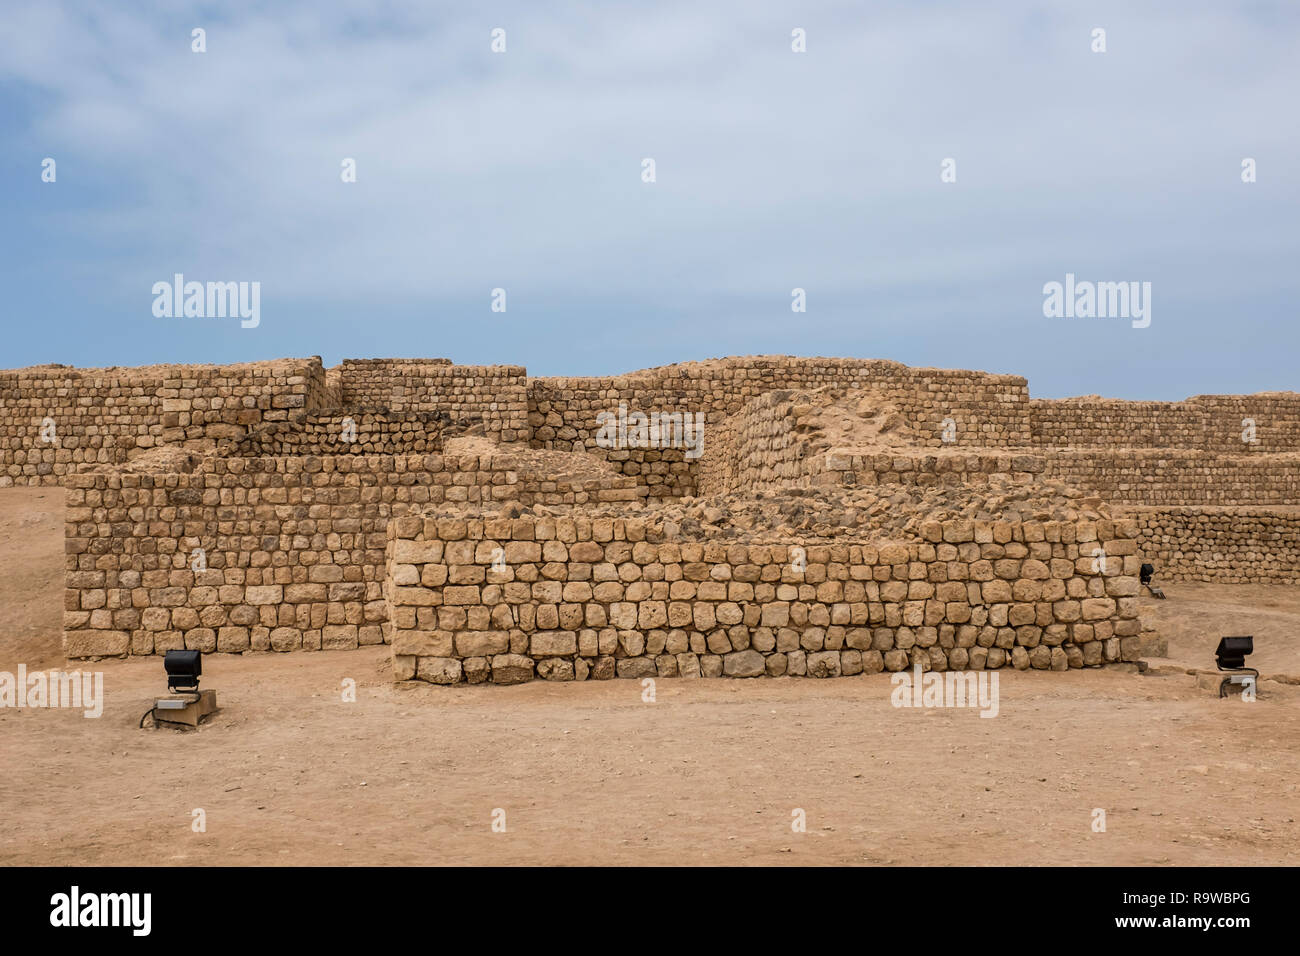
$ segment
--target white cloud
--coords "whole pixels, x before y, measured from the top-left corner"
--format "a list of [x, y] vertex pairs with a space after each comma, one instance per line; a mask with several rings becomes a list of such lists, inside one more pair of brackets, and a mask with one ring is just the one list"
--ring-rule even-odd
[[[42, 108], [14, 139], [69, 156], [98, 183], [101, 201], [61, 215], [55, 225], [104, 244], [103, 281], [131, 286], [173, 270], [259, 280], [279, 301], [337, 296], [408, 302], [481, 297], [498, 284], [548, 296], [739, 300], [802, 284], [819, 294], [892, 296], [922, 309], [930, 286], [946, 311], [948, 288], [1032, 288], [1079, 260], [1143, 277], [1205, 238], [1226, 242], [1224, 270], [1194, 280], [1220, 287], [1295, 256], [1296, 185], [1278, 181], [1299, 152], [1289, 96], [1300, 84], [1293, 47], [1297, 16], [1277, 6], [1247, 14], [1219, 4], [1101, 5], [1076, 14], [1067, 7], [656, 2], [652, 5], [380, 5], [362, 19], [347, 4], [222, 4], [219, 17], [164, 4], [96, 7], [46, 3], [0, 7], [0, 79]], [[1241, 155], [1258, 155], [1272, 204], [1244, 209], [1234, 173]], [[509, 53], [496, 57], [487, 49], [492, 26], [508, 29]], [[357, 159], [360, 183], [344, 186], [337, 175], [344, 156]], [[1092, 26], [1108, 28], [1109, 53], [1088, 52]], [[208, 54], [189, 53], [190, 27], [207, 28]], [[958, 184], [939, 184], [939, 160], [957, 158]], [[789, 52], [791, 27], [808, 29], [808, 54]], [[657, 159], [659, 183], [639, 183], [641, 157]], [[1261, 243], [1256, 252], [1233, 247], [1232, 235]]]

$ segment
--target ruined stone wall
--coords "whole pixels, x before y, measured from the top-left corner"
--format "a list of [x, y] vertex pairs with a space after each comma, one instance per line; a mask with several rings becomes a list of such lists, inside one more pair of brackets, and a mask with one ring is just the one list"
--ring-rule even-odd
[[[0, 484], [52, 483], [83, 464], [121, 464], [142, 451], [162, 444], [240, 438], [249, 428], [331, 408], [382, 408], [399, 412], [444, 413], [461, 428], [479, 424], [489, 438], [563, 450], [578, 448], [609, 458], [619, 470], [649, 486], [652, 498], [674, 497], [698, 492], [698, 474], [709, 466], [673, 448], [600, 449], [595, 444], [598, 413], [616, 411], [620, 402], [635, 410], [696, 411], [706, 415], [705, 456], [746, 403], [774, 390], [832, 385], [868, 388], [898, 406], [914, 427], [919, 444], [939, 448], [943, 420], [952, 418], [957, 446], [997, 448], [1194, 449], [1247, 457], [1300, 451], [1300, 395], [1293, 393], [1193, 397], [1184, 402], [1129, 402], [1101, 399], [1029, 400], [1024, 378], [957, 370], [917, 369], [882, 360], [822, 359], [759, 356], [674, 365], [608, 378], [528, 378], [518, 366], [455, 366], [447, 359], [350, 359], [326, 373], [317, 357], [230, 366], [160, 366], [144, 368], [78, 369], [49, 366], [0, 373]], [[47, 418], [54, 420], [56, 441], [41, 441], [41, 427]]]
[[[963, 371], [918, 369], [878, 360], [746, 357], [662, 367], [610, 378], [534, 378], [517, 366], [453, 366], [447, 359], [349, 360], [327, 373], [316, 356], [243, 365], [84, 369], [49, 366], [0, 373], [0, 485], [68, 483], [80, 469], [115, 469], [164, 444], [234, 456], [226, 466], [204, 462], [185, 487], [235, 493], [249, 473], [237, 463], [246, 457], [278, 462], [264, 474], [307, 475], [308, 488], [327, 488], [337, 472], [367, 487], [398, 489], [400, 512], [445, 502], [582, 505], [809, 486], [979, 484], [998, 474], [1028, 483], [1055, 478], [1118, 504], [1154, 508], [1163, 516], [1148, 540], [1161, 573], [1207, 575], [1216, 580], [1290, 580], [1296, 566], [1288, 545], [1292, 517], [1283, 506], [1300, 501], [1300, 395], [1198, 396], [1176, 403], [1101, 400], [1029, 401], [1023, 378]], [[782, 393], [830, 385], [863, 389], [895, 407], [910, 426], [909, 447], [894, 451], [846, 451], [811, 442]], [[444, 435], [469, 431], [500, 441], [551, 450], [582, 449], [610, 462], [617, 477], [560, 480], [522, 472], [509, 460], [474, 459], [433, 470], [383, 465], [364, 481], [330, 457], [445, 460], [438, 452]], [[675, 447], [600, 448], [595, 444], [599, 412], [617, 412], [620, 404], [639, 412], [701, 412], [705, 420], [701, 459]], [[140, 523], [134, 518], [94, 523], [95, 548], [135, 538]], [[1214, 508], [1253, 506], [1239, 539]], [[341, 442], [345, 416], [358, 426], [358, 444]], [[223, 528], [222, 512], [211, 511], [190, 521]], [[953, 419], [955, 444], [941, 442], [943, 421]], [[368, 559], [367, 583], [381, 580], [373, 552]], [[53, 425], [53, 442], [40, 437], [47, 418]]]
[[616, 412], [621, 401], [636, 410], [704, 411], [708, 425], [716, 425], [754, 399], [776, 389], [816, 387], [826, 385], [872, 388], [900, 407], [927, 436], [924, 441], [938, 445], [942, 419], [953, 416], [965, 443], [999, 446], [1029, 443], [1028, 418], [1022, 406], [1025, 396], [1024, 378], [969, 372], [909, 368], [895, 363], [875, 360], [774, 358], [769, 357], [728, 359], [649, 370], [615, 378], [537, 378], [530, 380], [530, 416], [534, 444], [541, 447], [593, 449], [599, 412]]
[[[1044, 448], [1063, 447], [1194, 449], [1232, 455], [1271, 454], [1300, 451], [1300, 394], [1287, 392], [1249, 395], [1201, 395], [1182, 402], [1139, 402], [1092, 398], [1057, 400], [1033, 400], [1029, 402], [1033, 445]], [[1254, 422], [1254, 441], [1242, 441], [1250, 420]]]
[[1300, 508], [1239, 507], [1202, 507], [1128, 508], [1125, 513], [1137, 522], [1139, 550], [1144, 560], [1154, 563], [1157, 581], [1207, 581], [1230, 583], [1300, 584]]
[[[269, 422], [286, 421], [292, 416], [320, 406], [327, 397], [325, 374], [318, 357], [226, 366], [162, 366], [138, 368], [76, 369], [54, 366], [0, 372], [0, 485], [55, 484], [82, 466], [122, 464], [143, 451], [166, 444], [241, 438], [248, 428]], [[42, 440], [42, 428], [47, 418], [53, 422], [55, 441]]]
[[1040, 479], [1045, 467], [1044, 458], [1035, 455], [945, 452], [928, 455], [884, 452], [875, 454], [829, 453], [821, 458], [811, 483], [833, 484], [843, 487], [858, 487], [898, 485], [932, 486], [985, 485], [993, 476], [1004, 476], [1013, 481], [1028, 485]]
[[324, 395], [311, 407], [320, 408], [338, 408], [343, 406], [342, 389], [342, 378], [340, 369], [336, 367], [325, 370]]
[[411, 358], [407, 359], [344, 359], [336, 369], [339, 379], [341, 404], [350, 407], [387, 407], [392, 396], [394, 386], [402, 379], [419, 373], [421, 369], [432, 366], [444, 369], [453, 363], [447, 358]]
[[456, 366], [445, 360], [346, 360], [341, 367], [343, 403], [345, 407], [381, 407], [397, 412], [447, 413], [451, 423], [460, 426], [481, 425], [486, 436], [501, 442], [527, 442], [529, 437], [526, 369], [519, 366]]
[[596, 450], [597, 414], [617, 411], [620, 401], [637, 410], [705, 412], [707, 426], [714, 427], [754, 399], [778, 388], [812, 388], [829, 385], [872, 389], [901, 409], [926, 445], [940, 446], [943, 419], [954, 419], [958, 444], [998, 447], [1027, 446], [1031, 438], [1025, 378], [959, 370], [914, 368], [883, 360], [759, 356], [730, 358], [645, 370], [618, 377], [590, 378], [534, 378], [529, 380], [529, 421], [535, 447]]
[[626, 448], [605, 451], [594, 448], [593, 453], [609, 462], [617, 472], [646, 487], [649, 497], [653, 499], [672, 499], [696, 495], [699, 491], [697, 485], [697, 473], [698, 459], [689, 459], [681, 449], [667, 448]]
[[[343, 648], [385, 642], [386, 605], [381, 597], [388, 519], [437, 504], [487, 506], [504, 502], [560, 504], [637, 500], [646, 493], [627, 478], [573, 484], [516, 472], [508, 461], [490, 457], [343, 455], [257, 458], [204, 458], [195, 472], [180, 474], [87, 473], [67, 475], [65, 648], [69, 658], [158, 653], [173, 648], [226, 651]], [[192, 570], [193, 550], [204, 550], [207, 570]]]
[[220, 452], [226, 456], [245, 457], [338, 454], [371, 455], [396, 455], [425, 454], [441, 450], [444, 415], [440, 413], [394, 413], [386, 410], [350, 409], [344, 412], [313, 413], [291, 422], [270, 424], [253, 430], [243, 438], [220, 446]]
[[[909, 543], [719, 543], [667, 540], [638, 518], [507, 518], [429, 514], [400, 517], [389, 523], [387, 594], [396, 677], [444, 683], [552, 679], [784, 675], [826, 677], [922, 666], [929, 669], [1002, 667], [1066, 669], [1134, 659], [1138, 654], [1138, 561], [1132, 521], [1022, 523], [957, 521], [923, 526], [923, 540]], [[1109, 555], [1103, 573], [1097, 573], [1091, 552], [1100, 543]]]
[[1078, 488], [1094, 492], [1111, 503], [1141, 505], [1259, 505], [1300, 503], [1300, 454], [1246, 456], [1174, 449], [1109, 451], [1099, 449], [1090, 451], [1058, 451], [1045, 454], [1045, 477], [1059, 478]]
[[501, 442], [528, 441], [526, 370], [519, 366], [447, 366], [425, 368], [418, 374], [397, 376], [388, 405], [395, 411], [446, 412], [453, 424], [463, 426], [481, 423], [486, 436]]
[[744, 493], [781, 486], [805, 488], [824, 467], [826, 447], [817, 434], [810, 434], [794, 413], [789, 390], [777, 390], [752, 400], [706, 433], [707, 442], [697, 470], [700, 493], [706, 495]]
[[[938, 446], [944, 419], [953, 418], [961, 444], [1001, 447], [1029, 444], [1030, 434], [1024, 378], [953, 370], [915, 369], [889, 361], [846, 359], [808, 359], [779, 356], [732, 358], [664, 367], [608, 378], [530, 378], [528, 418], [533, 447], [581, 451], [605, 457], [624, 473], [649, 480], [654, 498], [711, 493], [725, 485], [728, 465], [717, 468], [716, 448], [728, 448], [736, 433], [728, 419], [773, 390], [834, 385], [871, 389], [898, 406], [913, 423], [920, 444]], [[692, 459], [675, 448], [646, 449], [640, 458], [626, 449], [601, 448], [597, 443], [599, 413], [617, 414], [621, 403], [630, 411], [704, 414], [703, 455]], [[713, 474], [705, 489], [700, 474]]]
[[1023, 453], [962, 451], [954, 443], [928, 452], [910, 447], [872, 452], [832, 447], [825, 435], [813, 422], [819, 409], [798, 403], [799, 394], [777, 389], [753, 401], [714, 429], [700, 468], [700, 494], [744, 494], [787, 487], [805, 488], [820, 485], [859, 487], [896, 484], [921, 485], [985, 484], [996, 473], [1024, 483], [1034, 482], [1046, 469], [1043, 456]]
[[1242, 396], [1204, 395], [1173, 403], [1080, 399], [1030, 402], [1035, 443], [1045, 452], [1046, 477], [1061, 479], [1117, 505], [1130, 506], [1140, 525], [1139, 548], [1144, 560], [1154, 564], [1158, 580], [1272, 583], [1293, 583], [1300, 579], [1300, 551], [1297, 547], [1297, 516], [1285, 506], [1300, 502], [1300, 396], [1295, 393], [1263, 393]]

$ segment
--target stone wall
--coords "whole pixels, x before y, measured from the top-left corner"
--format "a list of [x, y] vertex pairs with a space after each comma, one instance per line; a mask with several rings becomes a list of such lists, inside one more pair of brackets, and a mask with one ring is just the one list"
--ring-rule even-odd
[[795, 415], [789, 389], [773, 391], [754, 399], [713, 427], [706, 435], [707, 443], [700, 460], [698, 483], [702, 494], [746, 493], [780, 486], [803, 487], [810, 483], [814, 474], [822, 470], [828, 446]]
[[775, 389], [812, 388], [829, 385], [871, 389], [899, 407], [912, 423], [924, 445], [940, 446], [943, 419], [951, 417], [957, 424], [957, 439], [960, 444], [1002, 447], [1029, 445], [1031, 437], [1025, 378], [959, 370], [914, 368], [883, 360], [759, 356], [730, 358], [655, 368], [612, 378], [534, 378], [529, 380], [529, 421], [535, 447], [596, 450], [597, 414], [616, 411], [621, 401], [637, 411], [703, 412], [712, 428], [753, 400]]
[[689, 459], [681, 449], [669, 448], [626, 448], [606, 450], [595, 449], [592, 453], [605, 459], [618, 472], [646, 488], [650, 499], [670, 499], [696, 495], [699, 491], [697, 485], [697, 471], [698, 459]]
[[1137, 522], [1139, 550], [1144, 559], [1155, 564], [1157, 581], [1209, 581], [1225, 583], [1300, 584], [1300, 508], [1214, 507], [1131, 508], [1125, 512]]
[[[983, 444], [998, 447], [1028, 444], [1030, 435], [1024, 378], [953, 370], [917, 369], [889, 361], [758, 356], [675, 365], [606, 378], [532, 378], [528, 383], [529, 419], [533, 447], [584, 451], [606, 458], [625, 474], [641, 476], [650, 483], [654, 498], [711, 493], [724, 486], [727, 467], [716, 469], [718, 449], [730, 446], [734, 432], [730, 418], [774, 390], [834, 385], [870, 389], [895, 404], [913, 421], [919, 444], [938, 446], [944, 419], [953, 418], [961, 444]], [[597, 443], [600, 413], [617, 414], [622, 404], [628, 411], [701, 414], [705, 423], [701, 457], [687, 458], [682, 450], [672, 448], [636, 450], [601, 448]], [[707, 492], [700, 482], [701, 473], [713, 473]], [[771, 409], [762, 405], [757, 414]]]
[[350, 407], [387, 407], [399, 378], [406, 378], [419, 373], [422, 368], [434, 366], [444, 369], [453, 363], [448, 358], [409, 358], [405, 359], [344, 359], [336, 369], [339, 378], [340, 404]]
[[[451, 505], [641, 503], [701, 494], [745, 494], [784, 487], [979, 484], [998, 474], [1029, 484], [1056, 478], [1118, 504], [1154, 508], [1163, 516], [1149, 539], [1158, 572], [1253, 580], [1291, 580], [1300, 570], [1288, 543], [1292, 518], [1283, 506], [1300, 500], [1300, 395], [1196, 396], [1184, 402], [1029, 401], [1024, 378], [954, 370], [914, 369], [888, 361], [759, 356], [681, 364], [606, 378], [533, 378], [518, 366], [455, 366], [446, 359], [348, 360], [326, 373], [317, 357], [238, 365], [92, 369], [47, 366], [0, 373], [0, 485], [66, 483], [79, 493], [112, 493], [93, 518], [70, 519], [69, 545], [85, 540], [92, 566], [69, 571], [151, 572], [150, 584], [128, 587], [131, 601], [153, 601], [158, 571], [184, 571], [188, 561], [169, 567], [96, 567], [114, 554], [157, 555], [136, 542], [176, 537], [176, 530], [154, 531], [138, 509], [168, 508], [131, 482], [177, 480], [182, 493], [200, 491], [202, 508], [182, 521], [184, 534], [232, 534], [221, 495], [296, 496], [293, 509], [272, 508], [275, 520], [288, 523], [329, 504], [312, 496], [354, 484], [388, 511], [340, 518], [346, 525], [365, 516], [370, 537], [385, 531], [381, 518], [446, 503]], [[832, 448], [807, 433], [786, 394], [825, 386], [854, 389], [895, 411], [906, 427], [881, 435], [903, 447], [883, 450]], [[699, 412], [705, 421], [700, 459], [677, 447], [601, 448], [595, 443], [599, 414], [621, 406], [640, 412]], [[584, 450], [611, 463], [616, 476], [555, 479], [502, 455], [456, 460], [437, 453], [445, 436], [467, 431], [522, 449]], [[129, 649], [149, 647], [148, 627], [105, 627], [153, 604], [83, 606], [79, 596], [69, 611], [82, 615], [72, 632], [124, 631]], [[203, 459], [191, 475], [113, 476], [112, 469], [189, 469], [192, 463], [146, 453], [169, 444], [206, 454], [216, 446], [229, 460]], [[299, 549], [282, 543], [273, 548], [215, 548], [230, 554], [225, 570], [262, 573], [248, 555], [265, 552], [292, 569]], [[276, 613], [281, 645], [313, 646], [323, 626], [298, 627], [299, 609]], [[355, 561], [374, 607], [382, 562], [373, 544]], [[1213, 508], [1253, 506], [1239, 541]], [[273, 530], [260, 497], [240, 519]], [[248, 630], [249, 647], [271, 641], [258, 624], [224, 623]], [[358, 443], [342, 442], [345, 417], [357, 423]], [[292, 612], [299, 636], [290, 638], [278, 616]], [[954, 445], [940, 440], [946, 418], [954, 424]], [[1243, 419], [1253, 420], [1253, 442], [1243, 442]], [[107, 473], [71, 482], [83, 468]], [[72, 642], [103, 647], [83, 634]], [[107, 590], [79, 582], [77, 592]]]
[[[199, 443], [242, 437], [248, 428], [269, 422], [285, 422], [293, 415], [321, 406], [327, 397], [324, 371], [318, 357], [226, 366], [163, 366], [136, 368], [80, 369], [50, 366], [0, 372], [0, 485], [60, 484], [66, 476], [85, 465], [118, 465], [149, 449], [166, 444]], [[53, 424], [53, 441], [43, 441], [42, 431], [48, 420]]]
[[1139, 505], [1257, 505], [1300, 503], [1300, 454], [1239, 456], [1179, 449], [1110, 451], [1098, 449], [1090, 451], [1052, 451], [1043, 456], [1046, 477], [1057, 478], [1082, 489], [1094, 492], [1110, 503]]
[[[386, 641], [387, 608], [382, 597], [388, 519], [440, 503], [482, 508], [504, 502], [573, 504], [644, 499], [645, 491], [628, 478], [574, 484], [517, 472], [509, 460], [490, 457], [340, 455], [254, 458], [204, 458], [192, 474], [87, 473], [67, 475], [65, 649], [70, 658], [157, 653], [173, 648], [226, 651], [343, 648]], [[206, 570], [193, 569], [194, 549], [204, 550]]]
[[[1038, 447], [1071, 447], [1193, 449], [1233, 455], [1271, 454], [1300, 451], [1300, 394], [1288, 392], [1247, 395], [1200, 395], [1181, 402], [1136, 402], [1088, 397], [1063, 400], [1032, 400], [1028, 403], [1032, 426], [1032, 443]], [[1247, 418], [1254, 422], [1254, 442], [1243, 441]]]
[[745, 494], [782, 488], [805, 488], [820, 485], [855, 487], [896, 484], [921, 485], [985, 484], [995, 473], [1029, 484], [1046, 470], [1043, 456], [1024, 453], [963, 451], [953, 444], [922, 453], [911, 447], [868, 452], [834, 447], [813, 422], [819, 409], [797, 402], [801, 394], [779, 389], [754, 400], [714, 430], [700, 469], [701, 494]]
[[[482, 517], [435, 513], [397, 518], [388, 525], [388, 596], [396, 677], [441, 683], [612, 678], [783, 675], [824, 677], [910, 668], [961, 669], [1009, 666], [1061, 670], [1137, 658], [1138, 650], [1138, 561], [1132, 521], [1060, 523], [953, 522], [923, 526], [923, 540], [907, 543], [718, 543], [674, 540], [640, 518]], [[1105, 569], [1097, 569], [1090, 553], [1099, 543], [1108, 553]]]
[[[250, 428], [329, 409], [384, 409], [400, 413], [443, 413], [460, 428], [478, 426], [492, 439], [560, 450], [582, 449], [608, 458], [626, 475], [640, 478], [657, 498], [696, 494], [703, 460], [686, 458], [679, 449], [602, 449], [596, 446], [597, 414], [616, 410], [621, 402], [634, 409], [702, 412], [707, 423], [704, 449], [724, 437], [730, 419], [748, 403], [775, 390], [833, 385], [868, 389], [897, 406], [912, 425], [916, 444], [939, 448], [944, 419], [953, 419], [955, 444], [966, 447], [1055, 449], [1078, 448], [1199, 450], [1250, 457], [1300, 451], [1300, 395], [1293, 393], [1194, 397], [1182, 402], [1129, 402], [1103, 399], [1029, 400], [1024, 378], [958, 370], [911, 368], [889, 361], [758, 356], [668, 366], [607, 378], [529, 378], [519, 366], [454, 366], [447, 358], [348, 360], [326, 373], [317, 357], [236, 365], [90, 369], [45, 366], [0, 373], [0, 484], [52, 483], [83, 465], [114, 465], [161, 444], [239, 439]], [[43, 441], [40, 431], [47, 418], [54, 420], [55, 441]], [[1246, 418], [1254, 422], [1253, 441], [1242, 441]]]
[[942, 452], [930, 455], [885, 452], [860, 454], [831, 452], [821, 458], [811, 483], [833, 484], [843, 487], [862, 487], [886, 485], [945, 486], [987, 484], [992, 477], [999, 475], [1027, 485], [1039, 480], [1045, 469], [1044, 457], [1027, 454], [998, 454], [967, 452]]
[[382, 409], [357, 409], [321, 413], [312, 413], [289, 422], [269, 424], [255, 429], [241, 439], [223, 444], [219, 449], [225, 456], [248, 457], [337, 454], [372, 455], [397, 455], [424, 454], [442, 450], [442, 427], [447, 416], [442, 413], [395, 413]]
[[345, 407], [358, 406], [383, 407], [395, 412], [445, 413], [452, 424], [463, 427], [481, 425], [485, 436], [501, 442], [527, 442], [529, 437], [526, 369], [519, 366], [455, 366], [444, 360], [376, 360], [370, 364], [348, 359], [341, 367], [343, 403]]

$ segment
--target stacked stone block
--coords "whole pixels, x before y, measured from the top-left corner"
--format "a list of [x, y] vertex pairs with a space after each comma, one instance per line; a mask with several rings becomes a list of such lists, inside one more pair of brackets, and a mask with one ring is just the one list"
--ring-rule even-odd
[[[1300, 394], [1288, 392], [1247, 395], [1200, 395], [1181, 402], [1143, 402], [1093, 398], [1058, 400], [1032, 400], [1027, 403], [1032, 424], [1032, 443], [1035, 447], [1194, 449], [1229, 455], [1255, 455], [1293, 452], [1300, 448]], [[1248, 420], [1254, 423], [1252, 441], [1243, 440]]]
[[1178, 449], [1109, 451], [1097, 449], [1085, 451], [1062, 450], [1045, 452], [1045, 477], [1058, 478], [1076, 487], [1094, 492], [1110, 503], [1134, 505], [1288, 505], [1300, 502], [1300, 454], [1241, 456]]
[[922, 527], [923, 540], [898, 543], [720, 543], [674, 540], [642, 518], [516, 518], [432, 513], [395, 518], [388, 527], [388, 596], [396, 677], [442, 683], [661, 677], [789, 675], [823, 677], [908, 669], [1028, 668], [1061, 670], [1136, 659], [1139, 650], [1136, 526], [1129, 520], [1085, 522], [931, 522]]
[[[70, 658], [160, 653], [173, 648], [226, 651], [346, 648], [386, 641], [387, 608], [382, 596], [387, 524], [392, 517], [434, 505], [487, 507], [509, 502], [558, 505], [636, 500], [644, 491], [625, 479], [569, 483], [537, 475], [520, 475], [507, 460], [491, 456], [341, 456], [204, 459], [192, 474], [85, 473], [67, 476], [65, 650]], [[202, 549], [204, 570], [195, 570], [195, 549]]]
[[[0, 372], [0, 485], [57, 484], [82, 467], [123, 464], [140, 452], [163, 445], [241, 438], [248, 429], [269, 422], [283, 422], [310, 409], [325, 397], [325, 375], [318, 358], [227, 366], [166, 366], [126, 369], [74, 369], [57, 366]], [[41, 433], [48, 420], [53, 424], [54, 441], [45, 441]]]
[[822, 485], [861, 487], [896, 484], [925, 485], [985, 484], [996, 474], [1019, 482], [1032, 483], [1047, 469], [1041, 455], [962, 451], [956, 446], [919, 452], [914, 446], [875, 452], [833, 447], [817, 422], [821, 408], [799, 401], [799, 394], [779, 389], [751, 402], [716, 429], [700, 470], [701, 494], [739, 494]]
[[393, 413], [383, 409], [350, 409], [345, 412], [314, 413], [291, 422], [274, 424], [255, 429], [242, 439], [224, 445], [218, 450], [225, 456], [251, 457], [349, 454], [358, 455], [410, 455], [440, 451], [442, 447], [442, 431], [446, 416], [442, 413]]
[[891, 485], [937, 486], [986, 485], [993, 476], [1001, 476], [1023, 484], [1031, 484], [1039, 479], [1046, 467], [1042, 456], [1029, 455], [958, 453], [920, 455], [901, 452], [869, 453], [829, 452], [817, 460], [817, 471], [812, 477], [812, 484], [832, 484], [844, 487], [865, 487]]
[[424, 368], [432, 366], [444, 370], [453, 363], [448, 358], [413, 358], [409, 359], [344, 359], [335, 370], [339, 376], [340, 404], [350, 407], [387, 407], [398, 377], [408, 378], [420, 372]]
[[596, 453], [597, 414], [616, 411], [621, 401], [632, 409], [705, 413], [707, 426], [714, 429], [750, 402], [776, 389], [813, 388], [830, 385], [872, 390], [899, 407], [928, 445], [940, 446], [943, 419], [952, 417], [957, 423], [960, 444], [991, 447], [1027, 446], [1031, 439], [1026, 382], [1023, 377], [954, 370], [913, 368], [891, 361], [777, 356], [756, 356], [674, 365], [607, 378], [535, 378], [529, 380], [529, 421], [534, 446], [564, 450], [581, 449]]
[[[196, 646], [264, 648], [349, 646], [384, 635], [382, 538], [390, 518], [440, 506], [641, 504], [696, 494], [746, 494], [785, 487], [979, 484], [998, 474], [1029, 483], [1053, 477], [1117, 503], [1143, 507], [1140, 550], [1165, 579], [1292, 582], [1300, 575], [1291, 502], [1300, 501], [1300, 395], [1197, 396], [1184, 402], [1029, 401], [1023, 379], [864, 360], [751, 357], [671, 366], [605, 379], [528, 379], [520, 366], [454, 366], [447, 359], [349, 360], [327, 373], [316, 357], [240, 365], [77, 370], [53, 366], [0, 373], [0, 484], [69, 484], [69, 646], [72, 656], [154, 652], [192, 640]], [[917, 446], [879, 453], [832, 448], [808, 432], [786, 398], [789, 390], [830, 386], [866, 389], [904, 414]], [[608, 459], [619, 476], [575, 482], [527, 472], [505, 456], [451, 458], [438, 453], [444, 422], [451, 431], [479, 429], [489, 438], [560, 450], [582, 449]], [[616, 411], [621, 402], [631, 410], [704, 413], [703, 458], [689, 460], [680, 448], [598, 448], [597, 414]], [[219, 441], [221, 453], [182, 475], [76, 475], [83, 469], [123, 465], [149, 449], [171, 444], [207, 450]], [[238, 591], [290, 584], [326, 586], [271, 606]], [[208, 572], [189, 571], [189, 551], [175, 542], [215, 537]], [[338, 581], [310, 580], [321, 564], [340, 569]], [[358, 443], [342, 443], [345, 417], [357, 424]], [[955, 448], [939, 438], [947, 418], [955, 423]], [[46, 417], [54, 420], [56, 442], [39, 440]], [[204, 614], [196, 625], [185, 608]]]
[[452, 424], [462, 427], [481, 426], [485, 436], [501, 442], [526, 442], [529, 438], [526, 370], [519, 366], [455, 366], [444, 360], [378, 360], [370, 364], [349, 360], [341, 366], [344, 407], [361, 405], [386, 408], [394, 412], [432, 412], [446, 414]]
[[1234, 583], [1300, 584], [1300, 508], [1235, 507], [1129, 508], [1125, 513], [1137, 522], [1138, 546], [1143, 559], [1155, 564], [1158, 581], [1192, 581]]

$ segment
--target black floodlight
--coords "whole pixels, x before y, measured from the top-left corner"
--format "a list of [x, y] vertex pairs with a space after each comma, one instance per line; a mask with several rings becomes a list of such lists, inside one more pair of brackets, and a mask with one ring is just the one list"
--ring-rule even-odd
[[201, 673], [201, 652], [196, 650], [167, 650], [163, 661], [167, 679], [168, 693], [174, 695], [164, 698], [155, 698], [153, 706], [141, 717], [140, 728], [144, 727], [146, 720], [152, 718], [155, 726], [166, 724], [171, 726], [182, 725], [197, 728], [202, 720], [217, 710], [216, 694], [212, 689], [199, 691], [199, 680]]
[[1153, 597], [1164, 600], [1165, 596], [1161, 588], [1155, 586], [1151, 583], [1154, 575], [1154, 565], [1150, 563], [1144, 563], [1140, 566], [1139, 575], [1139, 581], [1141, 586], [1146, 587]]
[[201, 652], [196, 650], [167, 650], [164, 657], [164, 666], [166, 671], [168, 690], [172, 692], [188, 692], [197, 693], [201, 668]]
[[1239, 670], [1245, 667], [1245, 657], [1253, 653], [1253, 636], [1230, 636], [1222, 637], [1216, 650], [1216, 661], [1219, 670]]
[[1253, 636], [1227, 636], [1222, 637], [1216, 650], [1216, 665], [1219, 670], [1231, 674], [1220, 683], [1220, 698], [1227, 697], [1230, 686], [1235, 685], [1254, 687], [1260, 673], [1256, 669], [1245, 667], [1245, 658], [1253, 652]]

